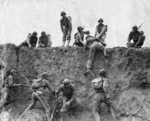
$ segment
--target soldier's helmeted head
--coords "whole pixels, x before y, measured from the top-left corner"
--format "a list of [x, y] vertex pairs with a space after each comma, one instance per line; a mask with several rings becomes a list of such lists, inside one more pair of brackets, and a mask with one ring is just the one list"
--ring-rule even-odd
[[98, 21], [98, 23], [103, 23], [104, 22], [102, 18], [101, 17]]
[[47, 32], [43, 31], [42, 30], [41, 35], [46, 35], [46, 33]]
[[40, 76], [41, 78], [46, 79], [47, 79], [48, 75], [48, 73], [47, 72], [43, 72]]
[[64, 79], [62, 83], [63, 83], [65, 87], [69, 86], [70, 84], [70, 80], [68, 79]]
[[32, 34], [32, 35], [37, 36], [37, 32], [35, 30]]
[[138, 27], [136, 25], [132, 27], [133, 32], [134, 31], [138, 31]]
[[82, 26], [78, 26], [77, 28], [78, 32], [82, 32], [83, 31], [83, 27]]
[[63, 10], [61, 13], [62, 18], [63, 17], [67, 16], [66, 15], [66, 14]]
[[106, 73], [105, 69], [101, 69], [99, 72], [99, 76], [106, 77]]

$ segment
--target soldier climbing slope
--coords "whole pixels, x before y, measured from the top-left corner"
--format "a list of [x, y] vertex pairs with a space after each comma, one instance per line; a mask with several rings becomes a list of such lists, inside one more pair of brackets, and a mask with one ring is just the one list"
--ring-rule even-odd
[[76, 98], [75, 87], [73, 83], [71, 83], [69, 79], [65, 79], [63, 80], [63, 84], [61, 84], [58, 88], [57, 93], [56, 91], [57, 95], [61, 92], [63, 93], [63, 100], [62, 98], [63, 102], [63, 105], [60, 111], [61, 113], [61, 121], [64, 121], [64, 114], [72, 107], [76, 105]]
[[[138, 27], [137, 26], [133, 26], [132, 29], [133, 30], [129, 33], [127, 47], [141, 48], [141, 47], [144, 43], [145, 37], [143, 31], [139, 32], [138, 29]], [[133, 43], [131, 43], [131, 40], [133, 40]]]
[[11, 91], [12, 93], [12, 87], [19, 86], [21, 85], [19, 84], [14, 83], [14, 78], [16, 75], [16, 71], [13, 69], [11, 69], [7, 71], [5, 77], [4, 75], [4, 80], [2, 84], [1, 94], [0, 107], [6, 106], [5, 105], [10, 103], [10, 99], [9, 101], [8, 97], [10, 94]]
[[92, 63], [95, 56], [96, 51], [98, 50], [103, 51], [104, 56], [107, 57], [108, 57], [107, 53], [106, 52], [105, 46], [106, 46], [105, 42], [107, 27], [108, 26], [103, 24], [103, 19], [100, 19], [98, 20], [99, 24], [96, 28], [96, 30], [95, 37], [94, 37], [90, 35], [89, 34], [86, 38], [85, 49], [90, 48], [89, 52], [89, 56], [86, 67], [87, 67], [87, 71], [83, 74], [85, 75], [89, 73], [90, 71], [89, 69], [93, 68], [92, 67]]
[[80, 26], [77, 27], [78, 32], [74, 35], [75, 37], [75, 41], [73, 47], [75, 45], [80, 47], [84, 47], [84, 42], [83, 44], [84, 38], [84, 34], [90, 34], [90, 32], [88, 31], [83, 31], [84, 28]]
[[60, 26], [63, 34], [63, 38], [62, 39], [63, 43], [62, 47], [66, 46], [65, 45], [66, 40], [68, 40], [68, 42], [67, 46], [69, 46], [71, 38], [72, 26], [71, 17], [69, 16], [70, 17], [66, 17], [66, 13], [64, 11], [60, 13], [62, 14], [61, 15], [62, 17], [60, 21]]
[[32, 84], [31, 86], [33, 90], [31, 103], [29, 105], [26, 110], [30, 110], [33, 109], [37, 101], [39, 101], [44, 108], [46, 113], [47, 121], [51, 120], [50, 119], [50, 109], [49, 105], [47, 101], [47, 98], [45, 97], [46, 93], [46, 88], [48, 88], [50, 92], [54, 95], [55, 93], [54, 89], [51, 84], [47, 81], [48, 74], [45, 72], [43, 73], [42, 74], [39, 79], [37, 79], [33, 80]]
[[108, 84], [108, 79], [106, 77], [106, 71], [103, 69], [102, 68], [99, 72], [99, 77], [93, 80], [92, 81], [92, 87], [95, 91], [95, 93], [93, 101], [93, 113], [96, 121], [100, 121], [100, 110], [101, 112], [100, 107], [100, 106], [102, 102], [106, 104], [108, 107], [110, 113], [112, 111], [110, 99], [110, 92]]

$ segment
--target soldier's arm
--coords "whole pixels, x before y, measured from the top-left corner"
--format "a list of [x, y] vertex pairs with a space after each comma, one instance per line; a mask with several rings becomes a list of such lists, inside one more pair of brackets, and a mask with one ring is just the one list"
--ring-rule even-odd
[[91, 33], [88, 31], [83, 31], [83, 33], [87, 35]]
[[103, 88], [105, 92], [105, 93], [109, 93], [109, 88], [108, 83], [108, 79], [105, 79], [103, 83]]
[[63, 31], [63, 29], [62, 20], [60, 20], [60, 25], [62, 33]]
[[14, 84], [13, 76], [11, 75], [9, 75], [8, 78], [8, 82], [9, 86], [13, 86]]
[[30, 48], [31, 46], [30, 42], [31, 36], [30, 34], [27, 38], [27, 42], [29, 46]]
[[128, 43], [132, 42], [131, 41], [131, 35], [132, 33], [130, 31], [128, 38]]
[[46, 85], [50, 92], [54, 95], [55, 93], [55, 91], [51, 84], [46, 80], [44, 80], [46, 84]]
[[75, 100], [76, 96], [75, 87], [76, 86], [72, 85], [71, 84], [73, 92], [72, 97], [69, 101], [70, 103]]
[[69, 30], [71, 33], [72, 29], [72, 24], [71, 19], [68, 18], [69, 22]]
[[104, 25], [102, 29], [102, 31], [101, 31], [99, 36], [101, 37], [105, 32], [107, 28], [105, 25]]
[[96, 37], [98, 31], [98, 27], [96, 25], [95, 36], [93, 37]]

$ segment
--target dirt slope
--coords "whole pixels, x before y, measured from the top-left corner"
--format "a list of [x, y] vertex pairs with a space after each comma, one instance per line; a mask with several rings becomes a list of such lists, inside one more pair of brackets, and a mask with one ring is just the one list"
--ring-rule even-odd
[[[86, 71], [85, 65], [88, 58], [88, 51], [86, 51], [82, 48], [69, 47], [67, 48], [35, 49], [22, 48], [17, 51], [15, 45], [9, 45], [5, 45], [0, 46], [0, 55], [1, 59], [5, 60], [9, 65], [7, 69], [11, 67], [16, 68], [19, 72], [24, 74], [29, 80], [28, 82], [19, 74], [17, 75], [16, 80], [17, 83], [30, 84], [33, 78], [37, 78], [37, 75], [46, 70], [49, 74], [49, 80], [56, 89], [60, 83], [62, 79], [67, 78], [71, 79], [75, 83], [77, 91], [77, 96], [79, 105], [76, 111], [71, 115], [66, 117], [66, 121], [93, 121], [94, 119], [91, 111], [93, 91], [90, 84], [92, 77], [90, 74], [85, 77], [82, 72]], [[109, 63], [106, 63], [103, 56], [101, 52], [96, 53], [96, 55], [93, 66], [92, 70], [95, 76], [97, 76], [97, 72], [102, 68], [104, 68], [107, 70], [111, 91], [111, 99], [113, 103], [116, 110], [115, 114], [119, 117], [118, 120], [124, 121], [127, 119], [133, 121], [134, 119], [137, 121], [146, 121], [150, 120], [150, 103], [149, 99], [150, 97], [149, 93], [150, 59], [150, 48], [134, 49], [129, 49], [122, 47], [117, 47], [108, 49], [109, 58], [107, 59]], [[24, 101], [23, 105], [25, 106], [30, 103], [31, 91], [27, 88], [20, 87], [14, 89], [12, 94], [14, 98], [14, 101], [18, 100], [22, 100]], [[25, 113], [24, 117], [31, 118], [27, 120], [32, 120], [33, 114], [38, 114], [43, 116], [41, 106], [37, 105], [35, 110], [30, 111]], [[114, 121], [113, 117], [108, 114], [106, 105], [102, 105], [102, 121]], [[19, 110], [13, 113], [13, 117], [18, 117], [24, 109], [19, 107], [14, 110]], [[9, 104], [8, 107], [14, 109], [13, 102], [10, 106]], [[44, 121], [44, 118], [38, 119], [35, 121]], [[50, 97], [50, 102], [53, 102]]]

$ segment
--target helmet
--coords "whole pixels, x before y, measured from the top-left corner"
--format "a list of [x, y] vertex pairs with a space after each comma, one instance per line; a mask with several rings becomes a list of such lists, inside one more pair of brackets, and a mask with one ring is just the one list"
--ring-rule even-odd
[[48, 76], [48, 73], [47, 72], [43, 72], [40, 77], [44, 78], [44, 77]]
[[104, 22], [102, 18], [101, 18], [97, 21], [100, 22], [100, 21]]
[[82, 29], [83, 31], [83, 27], [82, 26], [78, 26], [77, 29], [78, 31]]
[[41, 35], [45, 35], [46, 33], [47, 32], [43, 31], [42, 30]]
[[69, 85], [70, 84], [70, 80], [68, 79], [64, 79], [62, 83], [65, 85]]
[[37, 32], [34, 32], [31, 34], [36, 35], [37, 35]]
[[66, 14], [63, 10], [61, 13], [61, 16], [66, 15]]
[[101, 69], [99, 72], [99, 76], [105, 77], [106, 76], [106, 72], [105, 69]]
[[134, 30], [138, 30], [138, 27], [137, 26], [133, 26], [132, 29]]
[[16, 72], [16, 70], [15, 69], [11, 69], [10, 72], [10, 73], [14, 75]]

